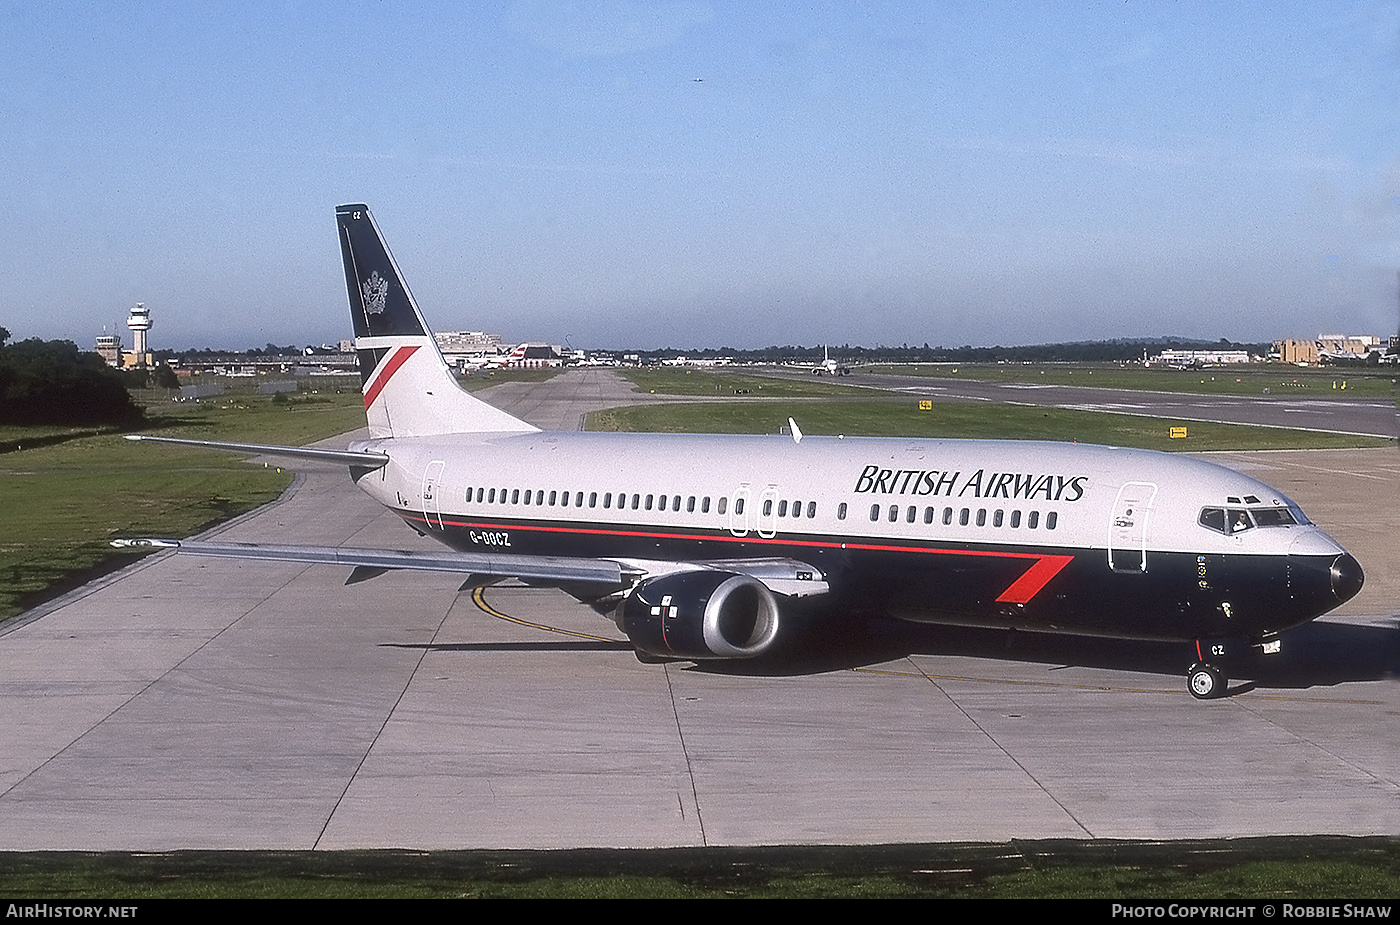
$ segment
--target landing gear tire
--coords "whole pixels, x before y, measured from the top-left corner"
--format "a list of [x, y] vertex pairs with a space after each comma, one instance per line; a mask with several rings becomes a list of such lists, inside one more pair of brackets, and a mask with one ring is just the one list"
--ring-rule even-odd
[[1187, 678], [1188, 688], [1193, 697], [1203, 700], [1213, 699], [1223, 696], [1227, 687], [1227, 680], [1222, 672], [1214, 666], [1204, 663], [1196, 663], [1189, 668]]

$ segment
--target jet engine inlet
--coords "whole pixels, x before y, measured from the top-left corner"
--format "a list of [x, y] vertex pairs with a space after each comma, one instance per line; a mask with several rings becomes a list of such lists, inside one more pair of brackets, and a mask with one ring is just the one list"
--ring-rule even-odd
[[697, 659], [756, 657], [771, 648], [780, 627], [780, 611], [773, 593], [760, 581], [752, 576], [725, 571], [705, 569], [662, 576], [641, 582], [619, 605], [616, 622], [638, 649], [651, 655]]

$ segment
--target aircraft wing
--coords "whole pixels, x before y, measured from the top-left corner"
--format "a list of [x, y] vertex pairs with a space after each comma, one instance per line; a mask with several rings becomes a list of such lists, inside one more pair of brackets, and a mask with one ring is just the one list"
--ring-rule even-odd
[[113, 547], [167, 549], [195, 556], [351, 566], [354, 570], [347, 583], [360, 581], [390, 570], [448, 571], [480, 579], [516, 578], [535, 585], [593, 588], [601, 596], [627, 589], [642, 579], [703, 568], [751, 575], [777, 594], [800, 597], [824, 593], [829, 589], [824, 577], [809, 564], [782, 558], [680, 562], [660, 560], [577, 558], [503, 553], [445, 551], [432, 552], [321, 546], [298, 546], [252, 543], [225, 543], [157, 538], [113, 540]]

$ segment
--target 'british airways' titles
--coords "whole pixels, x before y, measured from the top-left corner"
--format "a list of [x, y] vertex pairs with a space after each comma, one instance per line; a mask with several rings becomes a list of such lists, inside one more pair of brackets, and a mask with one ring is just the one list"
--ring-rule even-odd
[[987, 471], [981, 468], [966, 476], [960, 471], [890, 469], [868, 464], [857, 479], [854, 492], [891, 495], [930, 496], [987, 499], [997, 498], [1073, 502], [1082, 498], [1088, 476], [1071, 476], [1056, 474], [1034, 474]]

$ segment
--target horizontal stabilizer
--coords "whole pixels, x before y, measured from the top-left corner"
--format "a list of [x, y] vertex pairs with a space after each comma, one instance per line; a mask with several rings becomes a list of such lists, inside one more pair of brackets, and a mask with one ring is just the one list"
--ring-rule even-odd
[[202, 448], [320, 460], [358, 466], [380, 467], [388, 463], [389, 457], [382, 453], [300, 447], [295, 447], [161, 437], [145, 435], [127, 435], [126, 439], [136, 441], [151, 441], [192, 446]]

